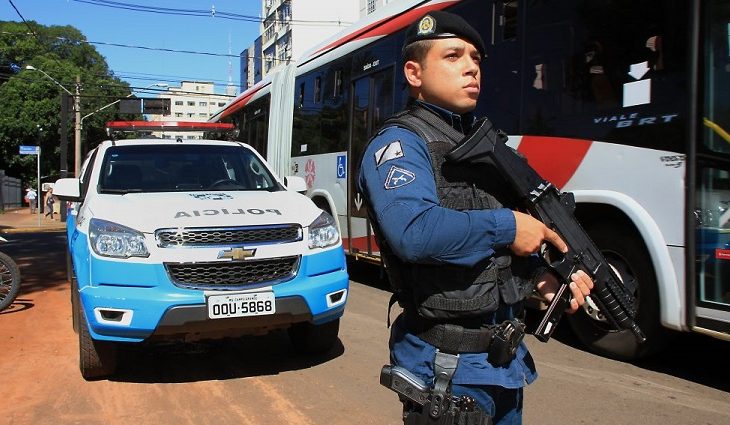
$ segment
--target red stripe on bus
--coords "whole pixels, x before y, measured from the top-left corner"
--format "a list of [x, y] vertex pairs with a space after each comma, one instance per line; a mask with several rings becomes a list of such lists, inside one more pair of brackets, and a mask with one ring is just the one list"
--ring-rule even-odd
[[389, 35], [406, 27], [421, 15], [434, 10], [440, 10], [459, 2], [457, 1], [447, 1], [439, 3], [425, 6], [413, 9], [395, 17], [389, 17], [373, 23], [365, 27], [360, 30], [349, 34], [329, 44], [314, 52], [310, 57], [341, 46], [349, 42], [373, 37]]
[[580, 165], [591, 146], [592, 142], [588, 140], [538, 136], [523, 136], [517, 150], [527, 157], [530, 165], [544, 178], [560, 189], [565, 186]]
[[244, 107], [257, 92], [268, 84], [265, 84], [258, 87], [254, 87], [250, 89], [250, 92], [244, 95], [240, 98], [236, 100], [223, 111], [218, 119], [222, 119], [236, 112]]
[[[347, 251], [348, 247], [351, 250], [355, 249], [359, 251], [367, 253], [368, 251], [368, 239], [370, 239], [370, 247], [373, 252], [378, 252], [380, 251], [374, 236], [368, 237], [358, 237], [350, 239], [346, 238], [343, 238], [343, 246]], [[349, 245], [350, 242], [353, 245]]]

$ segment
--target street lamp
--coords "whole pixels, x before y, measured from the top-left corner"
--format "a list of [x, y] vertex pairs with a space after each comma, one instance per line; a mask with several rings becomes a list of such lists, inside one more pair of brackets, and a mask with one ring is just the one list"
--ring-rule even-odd
[[[26, 65], [25, 69], [40, 72], [62, 89], [74, 99], [75, 125], [75, 129], [74, 172], [74, 176], [79, 177], [80, 164], [81, 160], [81, 128], [80, 95], [79, 91], [80, 87], [80, 76], [77, 75], [76, 81], [75, 94], [70, 91], [44, 71], [31, 65]], [[65, 155], [62, 155], [61, 173], [61, 177], [65, 177], [66, 170]], [[61, 150], [64, 153], [65, 140]]]

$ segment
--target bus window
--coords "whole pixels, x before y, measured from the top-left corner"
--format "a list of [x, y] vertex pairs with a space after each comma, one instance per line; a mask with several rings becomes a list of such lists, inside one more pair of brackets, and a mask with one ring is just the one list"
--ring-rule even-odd
[[708, 22], [703, 26], [706, 30], [704, 52], [704, 66], [705, 100], [703, 121], [706, 128], [704, 135], [704, 145], [711, 151], [723, 153], [730, 153], [730, 97], [726, 94], [730, 93], [730, 51], [728, 38], [730, 37], [730, 4], [718, 1], [706, 2], [707, 8], [705, 15]]

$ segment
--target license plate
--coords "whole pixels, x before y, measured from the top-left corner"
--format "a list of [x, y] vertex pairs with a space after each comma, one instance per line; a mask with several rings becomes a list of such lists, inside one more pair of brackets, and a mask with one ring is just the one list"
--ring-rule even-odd
[[273, 292], [257, 292], [255, 293], [245, 293], [216, 295], [212, 295], [207, 298], [208, 316], [211, 319], [215, 319], [235, 317], [270, 315], [275, 313], [275, 298]]

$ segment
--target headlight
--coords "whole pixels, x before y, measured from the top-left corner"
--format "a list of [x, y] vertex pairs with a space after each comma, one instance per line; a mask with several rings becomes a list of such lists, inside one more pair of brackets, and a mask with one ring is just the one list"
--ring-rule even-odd
[[319, 217], [310, 224], [309, 229], [309, 249], [320, 248], [324, 248], [339, 243], [339, 235], [334, 218], [328, 213], [323, 211]]
[[95, 253], [102, 256], [121, 258], [126, 258], [134, 256], [141, 257], [148, 257], [149, 253], [144, 242], [144, 234], [124, 226], [108, 221], [92, 218], [89, 224], [89, 230], [91, 245]]

